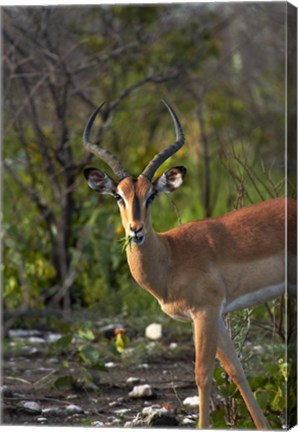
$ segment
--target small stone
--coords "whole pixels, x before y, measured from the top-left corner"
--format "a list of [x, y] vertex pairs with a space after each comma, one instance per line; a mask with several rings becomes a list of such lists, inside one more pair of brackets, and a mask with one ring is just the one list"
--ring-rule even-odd
[[185, 417], [182, 421], [181, 424], [187, 426], [191, 426], [196, 424], [196, 420], [193, 418], [189, 417]]
[[199, 397], [197, 396], [193, 396], [191, 397], [186, 397], [188, 398], [184, 399], [183, 404], [185, 407], [192, 408], [197, 408], [199, 404]]
[[42, 414], [52, 416], [63, 416], [65, 415], [65, 411], [63, 409], [56, 407], [50, 407], [42, 409]]
[[28, 342], [32, 344], [44, 344], [46, 343], [45, 339], [41, 338], [42, 337], [33, 336], [28, 338]]
[[123, 408], [121, 409], [115, 410], [114, 413], [118, 415], [121, 415], [126, 414], [132, 411], [131, 410], [130, 408]]
[[66, 407], [66, 410], [68, 414], [79, 414], [84, 412], [84, 411], [80, 406], [74, 405], [70, 405]]
[[140, 413], [138, 413], [136, 417], [132, 420], [125, 423], [124, 426], [126, 428], [133, 428], [138, 426], [141, 427], [143, 426], [143, 422], [141, 418]]
[[149, 365], [146, 363], [141, 363], [143, 364], [139, 364], [137, 367], [138, 369], [142, 369], [145, 370], [149, 369]]
[[59, 339], [64, 335], [60, 334], [50, 333], [48, 334], [47, 334], [46, 338], [47, 342], [52, 343], [56, 342]]
[[49, 420], [47, 418], [43, 417], [39, 417], [38, 419], [37, 417], [37, 422], [41, 423], [45, 423]]
[[153, 395], [153, 391], [151, 386], [147, 384], [143, 384], [145, 385], [140, 385], [134, 386], [132, 390], [128, 395], [129, 397], [134, 398], [139, 398], [152, 397]]
[[68, 395], [66, 396], [66, 400], [72, 400], [77, 398], [77, 395], [73, 394]]
[[111, 422], [112, 425], [120, 425], [121, 424], [121, 420], [117, 418], [114, 418]]
[[113, 402], [109, 402], [109, 406], [112, 407], [119, 406], [120, 405], [119, 402], [115, 401], [111, 401]]
[[57, 358], [49, 358], [48, 363], [53, 364], [59, 364], [60, 362], [61, 361]]
[[1, 392], [3, 397], [13, 397], [14, 393], [13, 392], [7, 385], [3, 385], [1, 388]]
[[161, 406], [156, 404], [154, 405], [144, 407], [142, 411], [142, 415], [145, 417], [149, 415], [151, 415], [158, 410], [161, 409]]
[[33, 361], [29, 358], [27, 358], [29, 356], [35, 356], [42, 353], [42, 349], [38, 348], [34, 346], [28, 345], [29, 346], [25, 346], [21, 347], [22, 354], [26, 357], [24, 360], [24, 362], [32, 363], [31, 362]]
[[147, 422], [149, 426], [178, 426], [179, 424], [178, 420], [175, 415], [164, 408], [161, 408], [163, 409], [158, 410], [153, 413], [147, 418]]
[[106, 425], [102, 422], [100, 421], [95, 421], [93, 422], [92, 422], [91, 426], [98, 427], [102, 427]]
[[162, 325], [157, 323], [153, 323], [149, 325], [148, 325], [145, 330], [145, 336], [149, 339], [153, 340], [157, 340], [161, 338], [162, 336]]
[[27, 402], [22, 402], [21, 405], [26, 411], [34, 414], [39, 413], [41, 413], [41, 407], [37, 402], [31, 401], [25, 401]]
[[42, 334], [42, 332], [38, 330], [33, 330], [19, 329], [13, 330], [15, 329], [12, 329], [8, 331], [8, 336], [11, 338], [23, 338], [36, 337], [40, 337]]
[[108, 368], [113, 368], [117, 367], [117, 364], [113, 362], [107, 362], [106, 364], [105, 362], [105, 367]]
[[141, 379], [137, 377], [129, 377], [126, 381], [127, 384], [130, 385], [135, 385], [140, 383], [141, 381]]
[[169, 347], [171, 350], [175, 350], [178, 346], [179, 345], [175, 342], [172, 342], [169, 346]]

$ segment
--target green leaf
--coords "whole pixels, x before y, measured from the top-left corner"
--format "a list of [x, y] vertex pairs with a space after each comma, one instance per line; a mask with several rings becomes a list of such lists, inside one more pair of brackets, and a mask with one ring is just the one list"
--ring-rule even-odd
[[69, 375], [64, 376], [60, 377], [55, 380], [54, 385], [57, 388], [61, 388], [65, 387], [72, 388], [74, 384], [74, 380], [73, 376]]
[[95, 338], [95, 336], [92, 330], [88, 328], [82, 328], [78, 330], [78, 337], [91, 341], [93, 341]]
[[222, 385], [226, 383], [225, 375], [222, 368], [219, 367], [215, 369], [214, 374], [214, 378], [216, 382], [217, 386], [218, 386]]
[[270, 393], [265, 391], [260, 391], [256, 393], [256, 397], [259, 404], [263, 411], [264, 410], [267, 408], [267, 407], [270, 401], [271, 397]]
[[212, 420], [212, 426], [215, 428], [226, 428], [227, 424], [226, 425], [225, 413], [225, 409], [222, 407], [216, 410], [217, 411], [212, 412], [211, 416]]
[[99, 361], [100, 355], [99, 351], [91, 345], [84, 345], [79, 348], [79, 354], [82, 359], [83, 360], [90, 363], [95, 364]]
[[63, 336], [56, 341], [54, 343], [51, 348], [56, 354], [59, 354], [67, 350], [71, 344], [72, 342], [72, 335], [68, 334], [68, 335]]
[[286, 401], [285, 397], [281, 388], [278, 388], [278, 389], [274, 398], [271, 404], [272, 409], [275, 411], [280, 411], [284, 409], [286, 405]]
[[266, 364], [266, 370], [273, 376], [274, 376], [279, 373], [279, 368], [278, 364], [277, 364], [270, 363]]

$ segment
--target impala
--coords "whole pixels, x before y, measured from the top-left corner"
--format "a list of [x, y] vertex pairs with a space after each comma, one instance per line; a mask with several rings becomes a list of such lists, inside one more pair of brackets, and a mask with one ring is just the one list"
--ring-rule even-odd
[[[276, 298], [285, 292], [285, 280], [288, 280], [287, 288], [295, 293], [296, 273], [295, 243], [296, 215], [296, 201], [277, 198], [232, 211], [224, 216], [186, 223], [163, 233], [156, 233], [151, 225], [150, 207], [155, 197], [160, 193], [172, 192], [182, 185], [186, 169], [180, 165], [169, 169], [155, 179], [154, 174], [161, 164], [184, 145], [184, 133], [176, 113], [166, 100], [162, 100], [172, 117], [176, 133], [176, 141], [158, 153], [137, 178], [133, 178], [122, 166], [116, 157], [102, 147], [90, 142], [91, 128], [102, 105], [94, 111], [86, 125], [83, 138], [86, 149], [104, 161], [114, 172], [116, 180], [100, 169], [89, 167], [85, 169], [84, 174], [89, 186], [98, 193], [112, 195], [117, 201], [126, 237], [132, 241], [126, 251], [131, 274], [139, 285], [150, 292], [159, 302], [163, 311], [173, 318], [193, 320], [196, 359], [195, 374], [199, 395], [199, 428], [209, 427], [209, 402], [216, 354], [231, 378], [238, 387], [257, 428], [266, 430], [269, 426], [253, 394], [222, 318], [224, 313], [249, 307]], [[285, 214], [293, 237], [288, 237], [288, 247], [287, 272], [285, 264]]]

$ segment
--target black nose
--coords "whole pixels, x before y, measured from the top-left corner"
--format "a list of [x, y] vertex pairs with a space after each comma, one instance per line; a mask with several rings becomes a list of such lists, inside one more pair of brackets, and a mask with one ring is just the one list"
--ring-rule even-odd
[[141, 230], [142, 232], [143, 226], [143, 225], [138, 226], [134, 226], [130, 225], [130, 230], [136, 234], [140, 232]]

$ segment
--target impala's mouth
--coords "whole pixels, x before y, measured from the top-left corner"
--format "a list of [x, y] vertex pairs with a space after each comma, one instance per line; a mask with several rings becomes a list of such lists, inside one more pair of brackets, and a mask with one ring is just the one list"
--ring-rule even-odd
[[132, 235], [132, 242], [138, 245], [140, 245], [144, 242], [145, 236], [141, 234], [136, 233], [133, 237]]

